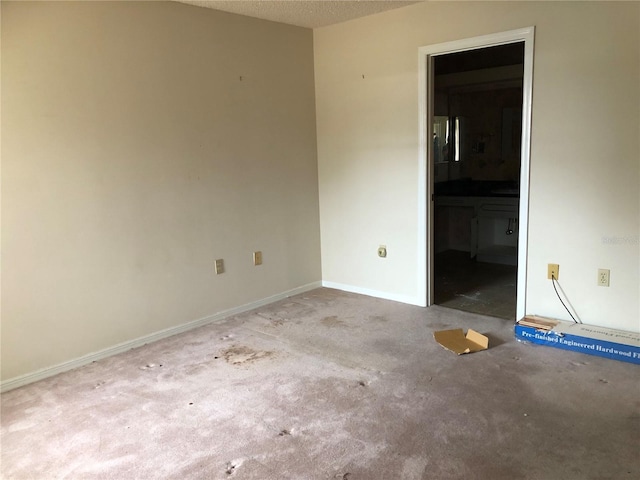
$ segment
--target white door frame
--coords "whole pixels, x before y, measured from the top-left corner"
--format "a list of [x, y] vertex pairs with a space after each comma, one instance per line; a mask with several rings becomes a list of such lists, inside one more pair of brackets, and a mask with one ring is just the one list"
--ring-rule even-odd
[[433, 200], [434, 178], [433, 143], [429, 134], [432, 130], [433, 108], [433, 57], [440, 55], [524, 41], [524, 63], [520, 184], [519, 215], [516, 320], [524, 317], [526, 310], [526, 291], [528, 240], [529, 187], [533, 69], [534, 37], [535, 27], [531, 26], [526, 28], [427, 46], [419, 47], [419, 182], [418, 189], [419, 197], [418, 214], [418, 299], [425, 299], [419, 303], [424, 306], [431, 306], [434, 301], [434, 281], [433, 277], [434, 265], [434, 204]]

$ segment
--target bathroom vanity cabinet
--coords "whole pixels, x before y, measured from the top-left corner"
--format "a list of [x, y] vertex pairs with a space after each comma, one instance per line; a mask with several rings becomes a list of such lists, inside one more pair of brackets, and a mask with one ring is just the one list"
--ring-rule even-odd
[[519, 200], [517, 196], [506, 194], [501, 196], [481, 196], [437, 195], [435, 199], [436, 233], [436, 252], [452, 249], [456, 250], [469, 251], [471, 257], [475, 257], [477, 261], [513, 265], [517, 264], [518, 214]]

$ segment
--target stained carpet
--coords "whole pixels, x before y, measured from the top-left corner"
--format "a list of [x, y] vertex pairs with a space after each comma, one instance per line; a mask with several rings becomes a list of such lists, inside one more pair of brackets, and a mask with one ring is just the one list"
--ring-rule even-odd
[[[1, 412], [1, 474], [3, 479], [346, 479], [350, 480], [401, 479], [640, 479], [640, 434], [639, 369], [635, 365], [514, 341], [512, 322], [438, 307], [424, 308], [320, 288], [232, 318], [175, 336], [3, 394]], [[433, 341], [434, 330], [459, 328], [478, 330], [491, 338], [489, 350], [458, 357]]]

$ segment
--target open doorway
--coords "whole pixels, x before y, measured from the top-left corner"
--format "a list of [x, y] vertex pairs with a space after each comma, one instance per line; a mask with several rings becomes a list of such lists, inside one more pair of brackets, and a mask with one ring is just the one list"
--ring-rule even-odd
[[524, 42], [506, 44], [435, 56], [433, 63], [433, 111], [434, 215], [434, 303], [451, 308], [513, 320], [516, 315], [516, 302], [519, 188], [521, 163], [522, 114], [524, 61]]
[[421, 166], [424, 165], [425, 222], [424, 227], [426, 276], [425, 287], [426, 305], [436, 304], [511, 319], [523, 317], [525, 310], [530, 131], [533, 62], [533, 27], [420, 48]]

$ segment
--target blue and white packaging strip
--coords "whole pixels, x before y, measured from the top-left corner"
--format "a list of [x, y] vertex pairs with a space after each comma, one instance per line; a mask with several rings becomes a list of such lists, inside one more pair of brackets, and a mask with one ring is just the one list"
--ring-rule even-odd
[[544, 330], [515, 323], [515, 335], [518, 340], [599, 356], [637, 364], [640, 364], [640, 333], [630, 332], [582, 324], [559, 321], [557, 325], [550, 330]]

